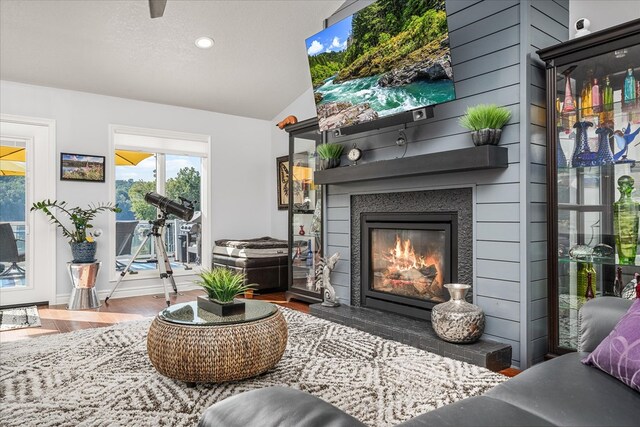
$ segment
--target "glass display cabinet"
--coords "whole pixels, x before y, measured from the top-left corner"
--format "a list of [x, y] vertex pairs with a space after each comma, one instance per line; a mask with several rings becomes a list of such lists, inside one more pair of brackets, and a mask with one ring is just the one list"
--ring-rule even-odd
[[637, 255], [640, 188], [640, 39], [640, 19], [538, 51], [546, 65], [547, 99], [547, 145], [548, 259], [549, 349], [551, 354], [560, 354], [576, 350], [578, 339], [578, 310], [589, 299], [604, 296], [635, 298], [634, 274], [640, 271], [640, 259]]
[[317, 119], [311, 119], [286, 127], [289, 134], [289, 210], [288, 221], [290, 255], [289, 260], [289, 285], [286, 294], [287, 301], [292, 298], [310, 302], [321, 302], [321, 291], [316, 289], [316, 271], [322, 252], [322, 229], [323, 191], [322, 186], [314, 184], [314, 173], [319, 167], [319, 158], [316, 152], [316, 146], [322, 142], [322, 135], [319, 131]]

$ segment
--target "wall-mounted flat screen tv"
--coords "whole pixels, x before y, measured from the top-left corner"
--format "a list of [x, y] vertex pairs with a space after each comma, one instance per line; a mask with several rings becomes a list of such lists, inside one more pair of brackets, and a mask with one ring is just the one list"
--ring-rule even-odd
[[345, 127], [456, 99], [451, 62], [445, 0], [379, 0], [348, 17], [330, 26], [306, 40], [306, 45], [320, 130], [327, 130]]

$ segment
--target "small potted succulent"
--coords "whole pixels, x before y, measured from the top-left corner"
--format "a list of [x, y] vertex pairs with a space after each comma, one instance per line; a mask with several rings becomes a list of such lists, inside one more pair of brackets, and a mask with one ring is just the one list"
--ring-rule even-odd
[[323, 143], [317, 146], [316, 150], [321, 159], [321, 163], [320, 166], [322, 170], [338, 167], [340, 164], [340, 158], [342, 154], [344, 148], [341, 144], [337, 143]]
[[[63, 236], [67, 238], [70, 244], [73, 256], [73, 263], [87, 263], [94, 262], [97, 245], [94, 238], [99, 236], [100, 232], [96, 231], [92, 233], [90, 230], [94, 227], [91, 223], [98, 213], [106, 211], [115, 212], [120, 212], [121, 210], [118, 206], [111, 203], [91, 204], [85, 209], [78, 207], [69, 207], [66, 201], [48, 200], [43, 200], [32, 205], [30, 211], [40, 210], [48, 216], [51, 222], [55, 224], [61, 229]], [[53, 212], [54, 208], [60, 213], [66, 215], [73, 227], [67, 227], [59, 220]]]
[[476, 146], [487, 145], [497, 145], [500, 139], [503, 126], [509, 121], [511, 114], [509, 110], [504, 107], [499, 107], [494, 104], [480, 104], [475, 106], [467, 108], [465, 115], [460, 118], [459, 123], [461, 126], [470, 130], [473, 142]]
[[244, 301], [236, 300], [235, 297], [255, 288], [254, 284], [245, 284], [246, 278], [245, 274], [222, 267], [216, 267], [210, 270], [204, 269], [199, 273], [200, 280], [195, 282], [205, 290], [207, 296], [198, 296], [197, 303], [199, 308], [213, 313], [219, 316], [223, 316], [237, 314], [244, 312], [245, 306]]

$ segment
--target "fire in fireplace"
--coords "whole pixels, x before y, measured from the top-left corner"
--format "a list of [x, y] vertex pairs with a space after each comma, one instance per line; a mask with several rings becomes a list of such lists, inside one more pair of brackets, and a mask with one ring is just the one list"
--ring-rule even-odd
[[378, 214], [362, 213], [361, 218], [361, 277], [362, 305], [422, 318], [429, 318], [431, 306], [448, 299], [443, 285], [456, 280], [457, 254], [457, 215], [453, 213], [419, 213], [390, 213]]
[[372, 229], [370, 257], [371, 255], [372, 286], [374, 290], [414, 298], [439, 302], [443, 302], [443, 277], [445, 244], [446, 232], [438, 230], [410, 230]]

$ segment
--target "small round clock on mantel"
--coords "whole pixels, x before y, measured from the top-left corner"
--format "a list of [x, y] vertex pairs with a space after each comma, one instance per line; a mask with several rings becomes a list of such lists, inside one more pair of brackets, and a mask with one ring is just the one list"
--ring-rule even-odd
[[353, 165], [356, 165], [358, 160], [362, 159], [362, 150], [359, 149], [355, 143], [349, 152], [347, 156], [350, 161], [353, 162]]

